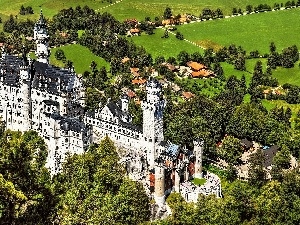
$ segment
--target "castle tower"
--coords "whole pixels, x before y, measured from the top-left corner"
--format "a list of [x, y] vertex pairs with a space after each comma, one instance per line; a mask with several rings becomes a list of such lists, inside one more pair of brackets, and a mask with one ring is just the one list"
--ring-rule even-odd
[[21, 65], [20, 66], [20, 73], [21, 87], [20, 85], [21, 93], [21, 99], [22, 97], [21, 108], [22, 122], [21, 131], [26, 131], [31, 129], [31, 85], [30, 70], [30, 66], [24, 50], [23, 48], [23, 57], [22, 55], [23, 60]]
[[195, 172], [194, 177], [197, 178], [203, 178], [202, 166], [203, 154], [203, 148], [204, 142], [202, 140], [196, 139], [198, 140], [193, 141], [194, 145], [195, 164]]
[[4, 45], [3, 47], [2, 45], [1, 52], [1, 59], [5, 59], [6, 54], [5, 49]]
[[129, 97], [125, 94], [123, 96], [122, 94], [121, 101], [121, 110], [124, 112], [128, 112]]
[[156, 147], [160, 142], [164, 140], [163, 129], [163, 112], [165, 105], [165, 100], [161, 99], [162, 88], [158, 81], [152, 78], [150, 78], [146, 85], [147, 99], [142, 102], [143, 116], [143, 136], [145, 147], [147, 151], [147, 160], [150, 168], [154, 168], [154, 161], [156, 157], [157, 150]]
[[36, 43], [37, 48], [36, 49], [35, 54], [37, 58], [37, 61], [48, 64], [49, 55], [50, 55], [48, 48], [48, 43], [49, 37], [47, 31], [47, 27], [45, 19], [41, 11], [40, 17], [36, 24], [35, 23], [34, 32], [34, 39]]
[[175, 172], [174, 188], [175, 192], [178, 192], [179, 194], [180, 190], [180, 172], [181, 174], [180, 169], [176, 169]]
[[161, 159], [157, 159], [155, 165], [155, 190], [154, 197], [157, 204], [161, 206], [162, 205], [164, 205], [165, 201], [165, 168]]

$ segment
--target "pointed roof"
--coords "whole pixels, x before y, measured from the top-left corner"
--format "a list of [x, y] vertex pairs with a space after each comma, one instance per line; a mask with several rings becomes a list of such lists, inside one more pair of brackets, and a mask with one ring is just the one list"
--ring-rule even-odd
[[22, 47], [22, 65], [24, 66], [28, 66], [29, 63], [28, 62], [26, 49], [24, 45]]
[[42, 10], [41, 8], [40, 17], [38, 21], [39, 24], [45, 24], [45, 19], [42, 12]]

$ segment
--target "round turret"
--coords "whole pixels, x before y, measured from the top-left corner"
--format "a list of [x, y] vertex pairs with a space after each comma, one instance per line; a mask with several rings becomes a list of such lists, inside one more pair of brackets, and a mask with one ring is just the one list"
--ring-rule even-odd
[[34, 39], [36, 43], [37, 47], [35, 53], [37, 57], [37, 61], [44, 63], [48, 63], [48, 58], [50, 54], [48, 48], [48, 42], [49, 36], [47, 32], [47, 27], [45, 19], [41, 11], [40, 17], [36, 24], [35, 23], [34, 32]]
[[202, 166], [203, 154], [203, 147], [204, 143], [203, 140], [200, 140], [198, 139], [193, 141], [194, 145], [195, 164], [195, 172], [194, 177], [197, 178], [203, 178]]
[[156, 203], [159, 205], [164, 205], [165, 201], [165, 168], [163, 164], [163, 161], [159, 160], [156, 160], [155, 169], [155, 191], [154, 195]]

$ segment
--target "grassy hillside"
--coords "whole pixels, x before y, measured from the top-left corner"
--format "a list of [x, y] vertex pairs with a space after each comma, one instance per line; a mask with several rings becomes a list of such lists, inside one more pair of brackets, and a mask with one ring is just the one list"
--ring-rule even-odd
[[200, 43], [201, 42], [212, 42], [222, 46], [227, 46], [233, 43], [237, 45], [240, 45], [248, 51], [257, 50], [261, 53], [268, 53], [270, 42], [274, 41], [279, 51], [284, 48], [295, 44], [300, 46], [300, 38], [299, 40], [300, 27], [295, 25], [300, 23], [300, 9], [296, 9], [273, 12], [255, 14], [226, 19], [194, 23], [180, 26], [178, 31], [182, 32], [187, 39]]
[[245, 75], [247, 85], [249, 85], [251, 81], [252, 76], [256, 62], [260, 60], [263, 64], [263, 67], [265, 71], [266, 63], [266, 59], [262, 58], [259, 59], [250, 59], [246, 60], [246, 70], [248, 71], [242, 71], [236, 70], [234, 69], [234, 65], [226, 63], [227, 62], [222, 62], [221, 65], [223, 69], [225, 77], [231, 77], [229, 76], [234, 75], [238, 78], [241, 79], [242, 76]]
[[292, 119], [291, 117], [292, 126], [294, 125], [294, 121], [296, 117], [298, 112], [300, 109], [300, 104], [289, 104], [286, 102], [282, 100], [271, 100], [263, 99], [262, 102], [263, 106], [266, 107], [267, 110], [270, 110], [276, 107], [283, 107], [285, 109], [290, 108], [292, 111]]
[[[75, 7], [78, 5], [82, 6], [87, 5], [94, 9], [101, 9], [100, 11], [103, 12], [107, 11], [111, 13], [121, 20], [128, 18], [144, 19], [147, 15], [153, 18], [156, 16], [161, 16], [165, 8], [168, 6], [172, 8], [173, 14], [178, 14], [191, 13], [198, 16], [201, 13], [202, 9], [208, 7], [212, 9], [220, 8], [225, 15], [230, 15], [233, 7], [245, 9], [247, 4], [257, 5], [261, 3], [266, 3], [273, 6], [276, 0], [234, 0], [230, 1], [224, 0], [201, 0], [203, 1], [195, 0], [163, 0], [165, 1], [157, 0], [123, 0], [118, 3], [107, 8], [102, 9], [101, 8], [108, 5], [107, 1], [103, 0], [54, 0], [14, 0], [12, 5], [12, 0], [1, 0], [1, 4], [0, 13], [6, 15], [14, 14], [14, 15], [18, 14], [21, 5], [28, 6], [32, 6], [34, 11], [38, 12], [41, 5], [46, 16], [48, 17], [52, 16], [63, 8]], [[36, 15], [29, 17], [35, 18]], [[116, 0], [112, 0], [112, 2], [116, 2]]]
[[294, 68], [288, 68], [290, 69], [284, 68], [280, 68], [280, 67], [275, 70], [273, 70], [273, 76], [277, 78], [280, 84], [288, 83], [300, 86], [300, 69], [298, 65], [298, 63], [296, 63]]
[[[19, 8], [20, 10], [21, 5], [27, 6], [31, 6], [33, 9], [35, 13], [36, 14], [29, 17], [35, 18], [38, 16], [41, 6], [46, 17], [51, 17], [59, 11], [64, 8], [75, 7], [78, 5], [82, 6], [87, 5], [94, 9], [98, 9], [105, 6], [110, 4], [105, 0], [54, 0], [14, 0], [12, 5], [12, 0], [1, 0], [1, 2], [0, 13], [8, 16], [11, 14], [15, 15], [19, 13]], [[113, 3], [116, 0], [112, 0]], [[19, 16], [22, 17], [26, 17], [24, 16]]]
[[162, 0], [124, 0], [120, 3], [100, 11], [107, 11], [115, 15], [118, 19], [123, 20], [127, 18], [132, 18], [143, 19], [147, 16], [153, 17], [163, 15], [164, 9], [168, 6], [171, 8], [174, 15], [180, 14], [189, 13], [199, 16], [203, 8], [207, 8], [214, 9], [220, 8], [225, 15], [230, 15], [233, 7], [240, 8], [244, 10], [248, 4], [257, 5], [263, 3], [267, 3], [273, 7], [274, 3], [279, 2], [275, 0], [243, 0], [245, 1], [237, 0], [233, 0], [231, 1], [225, 0], [168, 0], [160, 1]]
[[179, 53], [179, 52], [184, 50], [190, 53], [198, 52], [203, 53], [203, 49], [200, 48], [192, 44], [182, 40], [177, 39], [174, 35], [170, 34], [169, 33], [169, 38], [161, 38], [163, 35], [165, 31], [161, 29], [156, 29], [154, 30], [155, 34], [151, 35], [142, 34], [141, 36], [134, 36], [128, 39], [133, 41], [136, 45], [141, 46], [143, 46], [152, 56], [154, 58], [158, 56], [163, 56], [167, 59], [168, 57], [172, 56], [176, 58]]
[[[93, 60], [97, 63], [98, 67], [99, 68], [103, 66], [104, 66], [108, 69], [110, 68], [109, 63], [104, 60], [103, 58], [96, 56], [92, 53], [91, 54], [90, 50], [83, 46], [76, 44], [72, 45], [68, 45], [59, 48], [62, 49], [65, 53], [65, 55], [67, 60], [71, 60], [74, 64], [75, 69], [76, 73], [80, 73], [82, 74], [85, 70], [90, 71], [89, 67], [91, 63]], [[58, 48], [53, 48], [55, 49], [51, 49], [50, 62], [50, 63], [59, 67], [63, 67], [64, 63], [55, 59], [55, 53]]]

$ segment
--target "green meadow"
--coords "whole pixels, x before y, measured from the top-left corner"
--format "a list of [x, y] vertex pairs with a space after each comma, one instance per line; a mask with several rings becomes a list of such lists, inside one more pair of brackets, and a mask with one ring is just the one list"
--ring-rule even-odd
[[251, 51], [257, 50], [262, 54], [269, 52], [269, 46], [272, 41], [276, 44], [278, 52], [284, 48], [295, 44], [300, 46], [300, 41], [299, 37], [300, 27], [296, 25], [300, 23], [300, 8], [273, 12], [260, 13], [224, 19], [194, 23], [178, 26], [178, 30], [183, 33], [184, 37], [189, 40], [202, 44], [208, 43], [212, 43], [218, 46], [227, 46], [231, 44], [241, 45], [248, 53]]
[[234, 75], [238, 78], [241, 79], [242, 76], [245, 75], [247, 85], [250, 85], [251, 80], [255, 65], [259, 60], [262, 62], [263, 66], [263, 70], [267, 69], [266, 68], [266, 59], [264, 58], [260, 58], [256, 59], [247, 59], [246, 62], [246, 70], [248, 71], [242, 71], [234, 69], [234, 65], [224, 62], [221, 63], [221, 65], [223, 69], [225, 77], [227, 78], [233, 75]]
[[173, 15], [190, 13], [194, 15], [199, 16], [203, 8], [209, 8], [215, 10], [219, 8], [223, 11], [224, 15], [231, 15], [232, 11], [234, 7], [244, 10], [248, 4], [252, 5], [256, 5], [264, 3], [268, 4], [272, 7], [278, 1], [274, 0], [230, 0], [232, 1], [224, 0], [165, 0], [164, 1], [158, 0], [124, 0], [117, 4], [105, 9], [101, 10], [101, 12], [106, 11], [114, 15], [117, 19], [121, 20], [125, 20], [127, 18], [135, 18], [139, 20], [143, 19], [147, 16], [151, 17], [152, 19], [157, 16], [162, 16], [164, 11], [167, 6], [172, 9]]
[[[109, 3], [105, 1], [99, 0], [14, 0], [13, 2], [10, 0], [1, 0], [1, 4], [0, 13], [5, 15], [8, 16], [11, 14], [15, 15], [18, 14], [20, 9], [21, 5], [24, 5], [24, 7], [31, 6], [33, 9], [35, 13], [34, 15], [18, 16], [20, 17], [33, 18], [37, 18], [39, 14], [41, 7], [43, 10], [43, 12], [46, 17], [51, 17], [56, 14], [57, 14], [57, 12], [65, 8], [69, 8], [72, 7], [74, 8], [79, 5], [83, 6], [87, 5], [95, 10], [105, 6], [109, 5]], [[113, 3], [116, 0], [112, 0]]]
[[277, 78], [280, 84], [282, 84], [287, 83], [296, 85], [300, 86], [300, 73], [299, 62], [297, 62], [294, 68], [283, 68], [279, 67], [276, 69], [271, 72], [273, 72], [273, 76]]
[[203, 49], [185, 41], [177, 39], [175, 36], [170, 33], [169, 34], [169, 38], [161, 38], [163, 35], [165, 31], [162, 29], [158, 28], [154, 30], [154, 34], [152, 35], [148, 35], [143, 33], [141, 36], [137, 36], [129, 37], [128, 39], [133, 41], [136, 45], [141, 46], [143, 46], [146, 50], [148, 52], [152, 55], [153, 58], [156, 58], [158, 56], [163, 56], [167, 59], [168, 57], [172, 56], [176, 58], [179, 53], [179, 52], [184, 50], [190, 53], [198, 52], [203, 53]]
[[68, 45], [56, 48], [52, 48], [51, 51], [50, 60], [50, 64], [60, 67], [64, 67], [64, 62], [60, 61], [55, 58], [55, 53], [57, 49], [61, 49], [65, 52], [66, 59], [72, 61], [75, 68], [76, 73], [81, 74], [85, 71], [90, 71], [89, 67], [92, 61], [96, 62], [99, 68], [103, 66], [105, 66], [107, 70], [110, 68], [109, 63], [104, 60], [103, 58], [96, 56], [87, 48], [78, 44], [74, 44], [72, 45]]
[[[234, 75], [240, 79], [244, 74], [246, 79], [247, 85], [249, 85], [251, 81], [251, 79], [254, 69], [256, 63], [259, 59], [263, 64], [263, 69], [265, 72], [267, 62], [266, 58], [262, 58], [258, 59], [250, 59], [246, 60], [246, 67], [247, 71], [243, 71], [235, 70], [233, 65], [226, 63], [225, 62], [221, 63], [222, 69], [223, 67], [225, 77], [230, 77], [228, 76]], [[278, 67], [274, 70], [272, 70], [272, 76], [278, 79], [279, 84], [282, 85], [286, 83], [292, 84], [300, 86], [300, 71], [299, 62], [295, 62], [295, 67], [291, 68], [286, 68]]]
[[291, 119], [292, 125], [293, 126], [295, 118], [296, 118], [298, 111], [300, 111], [300, 104], [289, 104], [283, 100], [271, 100], [263, 99], [262, 101], [262, 105], [269, 111], [274, 108], [277, 107], [279, 108], [282, 107], [286, 110], [289, 107], [292, 111], [292, 115]]
[[[95, 10], [100, 9], [100, 12], [108, 12], [114, 15], [117, 19], [122, 20], [129, 18], [135, 18], [141, 20], [148, 16], [154, 19], [154, 17], [163, 15], [164, 10], [167, 6], [171, 7], [173, 15], [189, 13], [199, 16], [203, 8], [215, 9], [220, 8], [225, 15], [230, 15], [233, 7], [240, 8], [244, 11], [248, 4], [255, 5], [266, 3], [272, 7], [278, 1], [274, 0], [234, 0], [230, 1], [224, 0], [205, 0], [201, 1], [197, 0], [164, 0], [163, 2], [160, 0], [123, 0], [119, 2], [119, 0], [112, 0], [112, 2], [118, 2], [117, 4], [109, 6], [108, 8], [102, 8], [110, 4], [105, 1], [99, 0], [31, 0], [13, 0], [13, 4], [11, 0], [1, 0], [1, 4], [0, 13], [8, 16], [11, 14], [15, 15], [19, 13], [20, 5], [31, 6], [35, 12], [39, 11], [41, 6], [46, 17], [51, 17], [63, 8], [75, 7], [78, 5], [82, 6], [87, 5]], [[37, 12], [36, 14], [28, 17], [33, 18], [37, 18]]]

